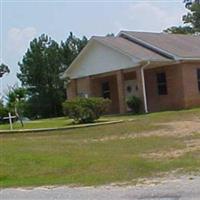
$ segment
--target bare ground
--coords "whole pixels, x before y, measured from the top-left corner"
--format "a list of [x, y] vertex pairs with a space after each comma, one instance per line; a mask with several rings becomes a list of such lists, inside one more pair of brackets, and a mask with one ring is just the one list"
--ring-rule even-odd
[[86, 139], [85, 142], [96, 142], [103, 141], [101, 142], [107, 141], [119, 139], [123, 140], [124, 139], [133, 139], [137, 137], [141, 137], [158, 136], [173, 136], [180, 137], [189, 136], [193, 134], [193, 133], [197, 133], [200, 132], [200, 120], [198, 121], [180, 121], [165, 123], [160, 123], [155, 125], [160, 125], [164, 128], [158, 129], [160, 130], [149, 131], [141, 133], [130, 133], [126, 135], [120, 136], [108, 136], [102, 137], [99, 139]]
[[[131, 133], [121, 136], [107, 136], [97, 139], [86, 139], [84, 142], [88, 143], [93, 142], [103, 142], [112, 140], [116, 140], [133, 139], [139, 137], [161, 136], [171, 136], [183, 138], [183, 137], [192, 136], [196, 134], [200, 135], [200, 122], [199, 118], [197, 118], [192, 121], [188, 120], [182, 121], [178, 121], [165, 123], [161, 123], [155, 124], [164, 127], [158, 130], [157, 130], [140, 133], [135, 133], [131, 134]], [[141, 155], [144, 157], [155, 159], [166, 158], [171, 159], [179, 157], [185, 154], [186, 153], [200, 150], [200, 137], [193, 139], [189, 139], [183, 140], [184, 145], [185, 144], [186, 148], [180, 149], [175, 149], [177, 150], [172, 149], [167, 151], [154, 152]]]

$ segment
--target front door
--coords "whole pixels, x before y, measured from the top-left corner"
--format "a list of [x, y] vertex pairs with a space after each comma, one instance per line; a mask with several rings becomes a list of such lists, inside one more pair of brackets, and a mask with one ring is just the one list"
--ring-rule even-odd
[[[134, 96], [139, 97], [139, 92], [138, 87], [137, 80], [126, 80], [125, 83], [125, 95], [126, 99], [129, 97]], [[130, 110], [127, 105], [127, 110], [130, 111]]]

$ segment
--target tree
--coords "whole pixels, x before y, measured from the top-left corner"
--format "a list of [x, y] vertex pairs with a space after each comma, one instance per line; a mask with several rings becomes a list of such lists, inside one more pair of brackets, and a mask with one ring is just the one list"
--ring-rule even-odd
[[183, 16], [183, 20], [185, 24], [189, 24], [190, 27], [193, 28], [194, 32], [196, 33], [200, 33], [200, 3], [196, 3], [198, 2], [194, 3], [191, 5], [192, 6], [188, 8], [190, 12], [186, 15]]
[[174, 26], [170, 28], [169, 28], [164, 31], [165, 32], [172, 34], [194, 34], [195, 32], [193, 28], [189, 26], [177, 26], [179, 27]]
[[8, 93], [6, 97], [7, 101], [7, 106], [8, 110], [16, 115], [17, 119], [19, 119], [23, 127], [23, 123], [22, 119], [24, 114], [25, 106], [27, 98], [27, 90], [24, 88], [17, 88], [13, 87]]
[[52, 117], [59, 116], [63, 114], [62, 109], [62, 103], [65, 99], [65, 90], [63, 80], [61, 80], [61, 76], [66, 69], [71, 63], [87, 43], [87, 37], [80, 39], [74, 36], [71, 32], [66, 41], [61, 43], [60, 45], [45, 34], [41, 35], [39, 38], [35, 38], [30, 44], [30, 46], [23, 58], [21, 63], [19, 63], [20, 69], [20, 73], [17, 74], [17, 77], [21, 80], [23, 86], [27, 88], [29, 94], [29, 98], [27, 104], [27, 112], [28, 116], [32, 118], [41, 117]]
[[23, 58], [22, 62], [19, 64], [21, 72], [16, 75], [21, 81], [23, 86], [27, 88], [29, 94], [28, 107], [29, 112], [29, 117], [49, 117], [58, 116], [62, 114], [62, 103], [64, 100], [64, 96], [65, 94], [63, 82], [60, 78], [61, 73], [63, 73], [65, 69], [61, 63], [62, 58], [59, 46], [56, 42], [46, 35], [42, 34], [38, 39], [34, 39], [30, 44], [30, 46]]
[[83, 35], [82, 39], [77, 38], [71, 31], [68, 37], [65, 42], [61, 41], [61, 50], [62, 60], [62, 64], [66, 66], [66, 68], [68, 67], [77, 56], [80, 52], [86, 45], [88, 41], [88, 39], [84, 36]]
[[200, 34], [200, 1], [198, 0], [197, 1], [191, 2], [186, 2], [186, 6], [189, 11], [186, 15], [184, 15], [182, 19], [185, 25], [186, 26], [180, 26], [178, 27], [174, 26], [165, 30], [164, 31], [164, 32], [178, 34]]
[[114, 33], [110, 33], [106, 34], [106, 37], [114, 37], [115, 36]]
[[3, 75], [6, 73], [9, 73], [10, 71], [8, 66], [2, 63], [0, 66], [0, 78], [4, 76]]

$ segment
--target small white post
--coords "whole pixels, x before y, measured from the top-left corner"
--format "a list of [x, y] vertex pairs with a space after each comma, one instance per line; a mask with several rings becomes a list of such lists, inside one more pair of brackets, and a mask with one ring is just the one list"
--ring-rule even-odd
[[11, 130], [13, 130], [12, 119], [11, 113], [9, 111], [8, 115], [9, 117], [10, 129]]

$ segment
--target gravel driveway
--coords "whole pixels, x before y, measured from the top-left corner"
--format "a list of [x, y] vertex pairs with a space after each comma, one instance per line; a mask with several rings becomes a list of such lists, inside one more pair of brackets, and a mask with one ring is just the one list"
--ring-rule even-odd
[[177, 179], [165, 180], [158, 184], [151, 183], [139, 186], [127, 186], [123, 187], [115, 186], [89, 187], [63, 187], [45, 188], [45, 187], [30, 189], [4, 189], [0, 190], [0, 199], [3, 200], [16, 200], [14, 199], [21, 200], [75, 200], [200, 200], [200, 176], [196, 176], [194, 177], [182, 177]]

